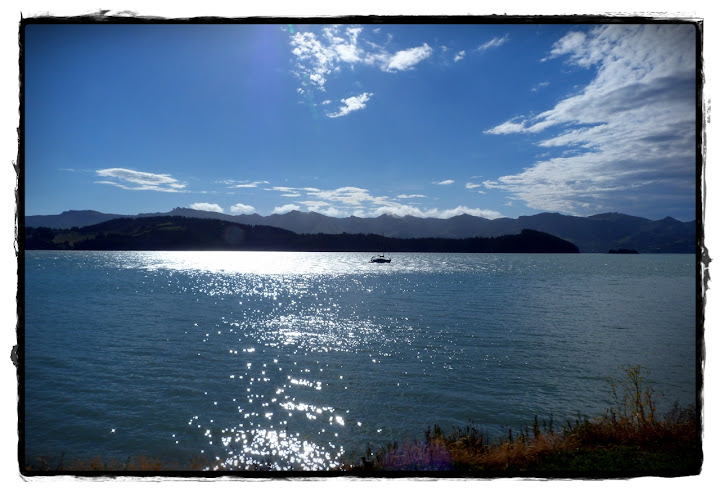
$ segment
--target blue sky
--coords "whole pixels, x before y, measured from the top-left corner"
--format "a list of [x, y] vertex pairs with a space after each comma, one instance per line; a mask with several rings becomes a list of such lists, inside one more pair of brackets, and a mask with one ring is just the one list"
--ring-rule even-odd
[[695, 219], [695, 29], [690, 24], [600, 25], [395, 25], [391, 24], [151, 25], [29, 25], [25, 32], [25, 214], [57, 214], [70, 208], [129, 214], [170, 210], [179, 206], [236, 214], [314, 211], [332, 216], [376, 216], [383, 213], [443, 218], [464, 213], [491, 218], [530, 215], [546, 211], [583, 216], [612, 211], [655, 219], [671, 216], [681, 220]]

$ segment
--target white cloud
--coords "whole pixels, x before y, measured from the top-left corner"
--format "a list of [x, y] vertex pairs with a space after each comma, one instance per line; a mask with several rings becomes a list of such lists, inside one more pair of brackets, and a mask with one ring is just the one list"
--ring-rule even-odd
[[285, 192], [292, 192], [296, 190], [297, 189], [292, 187], [278, 186], [273, 186], [270, 190]]
[[529, 118], [516, 118], [488, 130], [488, 134], [528, 133], [544, 135], [536, 143], [542, 147], [573, 150], [560, 157], [538, 161], [524, 171], [485, 182], [486, 187], [505, 189], [532, 208], [573, 213], [587, 209], [632, 212], [646, 216], [660, 204], [686, 210], [691, 215], [694, 208], [695, 187], [695, 33], [693, 25], [652, 24], [632, 25], [602, 25], [586, 32], [571, 32], [556, 42], [546, 60], [563, 57], [568, 64], [595, 70], [596, 76], [581, 91], [568, 96], [546, 111]]
[[449, 179], [447, 180], [445, 180], [437, 182], [433, 182], [433, 184], [440, 185], [449, 185], [454, 183], [456, 181]]
[[385, 71], [403, 71], [412, 69], [419, 63], [430, 56], [432, 53], [432, 48], [424, 42], [423, 46], [413, 48], [397, 52], [389, 57], [385, 58], [385, 60], [381, 65], [381, 69]]
[[272, 213], [275, 214], [283, 214], [287, 213], [291, 211], [299, 211], [300, 207], [296, 205], [292, 204], [287, 204], [277, 207], [275, 207]]
[[327, 207], [319, 206], [307, 206], [308, 211], [318, 213], [326, 216], [335, 217], [345, 217], [349, 215], [346, 210], [337, 208], [332, 206], [325, 206]]
[[486, 192], [480, 189], [477, 189], [483, 187], [483, 184], [474, 183], [470, 182], [465, 183], [465, 188], [473, 191], [480, 194], [486, 194]]
[[549, 82], [545, 81], [546, 82], [541, 82], [539, 83], [535, 86], [531, 88], [531, 90], [532, 92], [536, 92], [540, 89], [549, 86]]
[[363, 93], [358, 96], [354, 96], [346, 99], [341, 99], [344, 106], [340, 107], [338, 111], [334, 113], [333, 112], [326, 115], [331, 118], [335, 118], [347, 115], [351, 112], [365, 108], [368, 101], [373, 94], [369, 93]]
[[[590, 65], [591, 61], [588, 57], [583, 58], [581, 54], [587, 41], [587, 35], [583, 32], [575, 31], [569, 33], [555, 43], [549, 56], [540, 61], [544, 61], [564, 55], [570, 55], [570, 58], [573, 62], [586, 67]], [[597, 56], [594, 62], [599, 62], [601, 57]]]
[[[292, 35], [290, 42], [292, 53], [295, 57], [294, 73], [302, 83], [297, 92], [309, 97], [313, 88], [324, 92], [329, 79], [347, 67], [353, 68], [357, 65], [377, 68], [386, 72], [393, 72], [411, 70], [419, 63], [431, 56], [433, 50], [427, 43], [414, 47], [392, 52], [385, 47], [365, 39], [362, 26], [326, 26], [319, 32], [298, 32]], [[364, 102], [358, 97], [343, 100], [344, 106], [338, 112], [328, 114], [329, 117], [337, 117], [364, 107]], [[324, 105], [331, 103], [328, 98], [319, 104]], [[392, 42], [392, 37], [388, 35], [387, 43]]]
[[269, 184], [269, 182], [267, 181], [256, 181], [252, 182], [244, 181], [240, 183], [232, 185], [231, 187], [238, 188], [254, 188], [261, 184]]
[[496, 37], [489, 41], [479, 46], [477, 50], [482, 52], [492, 48], [498, 47], [504, 44], [509, 38], [507, 34], [502, 37]]
[[188, 206], [195, 210], [215, 212], [219, 213], [223, 213], [223, 209], [220, 205], [216, 204], [208, 203], [194, 203]]
[[494, 210], [472, 208], [464, 206], [459, 206], [455, 208], [442, 210], [435, 208], [427, 210], [421, 210], [418, 208], [406, 205], [398, 205], [396, 206], [387, 206], [378, 208], [374, 212], [375, 215], [389, 214], [397, 216], [413, 216], [421, 218], [438, 218], [445, 219], [464, 214], [491, 219], [500, 218], [504, 215]]
[[376, 197], [371, 195], [367, 189], [352, 187], [343, 187], [333, 190], [316, 190], [308, 191], [309, 195], [322, 200], [338, 203], [342, 203], [343, 205], [356, 207], [368, 203], [375, 205], [383, 205], [391, 203], [386, 197]]
[[[292, 210], [302, 210], [320, 213], [327, 216], [344, 217], [353, 215], [360, 217], [372, 217], [381, 215], [385, 213], [404, 216], [447, 218], [465, 213], [471, 215], [489, 218], [498, 218], [502, 216], [498, 211], [461, 206], [451, 209], [423, 209], [397, 202], [385, 196], [375, 196], [366, 189], [352, 186], [347, 186], [335, 189], [325, 190], [314, 188], [291, 188], [281, 187], [282, 191], [291, 189], [304, 194], [309, 198], [276, 208], [273, 213], [282, 213]], [[427, 196], [420, 194], [403, 194], [398, 196], [398, 199], [424, 198]]]
[[240, 203], [238, 203], [232, 206], [231, 207], [231, 212], [239, 214], [250, 214], [255, 212], [255, 208], [253, 206]]
[[99, 176], [108, 177], [115, 180], [95, 181], [98, 183], [111, 185], [129, 190], [148, 190], [164, 192], [183, 192], [186, 185], [178, 181], [167, 174], [157, 174], [121, 168], [109, 168], [95, 171]]
[[311, 200], [308, 200], [304, 201], [298, 201], [298, 203], [304, 205], [309, 208], [315, 208], [315, 209], [324, 207], [329, 206], [329, 203], [322, 201]]
[[485, 134], [492, 134], [497, 135], [517, 133], [522, 133], [528, 131], [524, 123], [516, 123], [513, 121], [507, 121], [488, 130], [484, 131]]
[[466, 52], [464, 50], [457, 53], [454, 58], [454, 62], [457, 62], [461, 60], [465, 57]]

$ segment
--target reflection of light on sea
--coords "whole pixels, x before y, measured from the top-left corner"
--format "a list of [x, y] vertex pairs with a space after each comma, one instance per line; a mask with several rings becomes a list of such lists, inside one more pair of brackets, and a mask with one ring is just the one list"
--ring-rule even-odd
[[[338, 438], [338, 433], [328, 434], [327, 448], [310, 439], [309, 435], [302, 436], [300, 432], [291, 432], [287, 430], [288, 420], [280, 421], [280, 424], [286, 426], [284, 430], [260, 427], [262, 417], [269, 421], [273, 420], [274, 412], [266, 410], [262, 415], [256, 412], [245, 413], [243, 420], [250, 420], [249, 425], [258, 427], [249, 430], [243, 429], [244, 424], [221, 430], [220, 438], [222, 454], [215, 457], [215, 461], [205, 470], [328, 470], [338, 468], [341, 464], [341, 458], [344, 454], [344, 448], [330, 440]], [[314, 421], [327, 419], [327, 427], [345, 427], [345, 421], [342, 416], [335, 414], [335, 408], [304, 403], [295, 403], [294, 398], [278, 404], [278, 408], [286, 411], [287, 417], [291, 419], [294, 413], [304, 415], [306, 420]], [[211, 447], [217, 441], [212, 429], [206, 429], [204, 435]], [[292, 379], [290, 383], [296, 385], [313, 386], [313, 382]], [[319, 437], [327, 432], [323, 427], [318, 433]], [[197, 419], [195, 415], [188, 424], [194, 424]], [[285, 389], [277, 389], [276, 394], [282, 393]], [[268, 407], [269, 403], [262, 406]]]
[[233, 436], [222, 436], [221, 441], [227, 452], [226, 457], [216, 457], [216, 462], [206, 470], [300, 470], [311, 471], [335, 469], [340, 465], [340, 457], [345, 453], [341, 445], [338, 449], [331, 443], [327, 444], [334, 449], [330, 451], [321, 446], [301, 437], [299, 433], [289, 434], [285, 431], [261, 429], [249, 431], [236, 431], [232, 429]]
[[350, 321], [346, 319], [342, 323], [333, 312], [322, 312], [321, 314], [297, 315], [293, 314], [266, 319], [262, 328], [257, 334], [260, 340], [270, 347], [277, 347], [281, 345], [292, 345], [304, 348], [314, 352], [343, 351], [353, 351], [371, 342], [383, 337], [380, 327], [370, 320], [357, 318]]
[[[388, 326], [396, 327], [394, 318], [379, 324], [374, 316], [365, 316], [356, 301], [356, 291], [365, 292], [364, 281], [357, 277], [358, 269], [368, 267], [365, 256], [323, 254], [246, 252], [150, 252], [137, 255], [134, 266], [145, 270], [149, 283], [168, 285], [194, 296], [199, 321], [184, 334], [198, 337], [197, 363], [199, 371], [220, 372], [225, 376], [206, 383], [202, 414], [188, 421], [188, 438], [195, 442], [186, 449], [195, 448], [210, 460], [208, 470], [327, 470], [340, 468], [345, 451], [343, 445], [363, 424], [350, 415], [349, 408], [336, 412], [334, 407], [349, 389], [343, 378], [341, 360], [335, 356], [319, 357], [312, 354], [366, 353], [368, 346], [384, 346], [398, 341], [388, 334]], [[372, 363], [382, 353], [372, 349]], [[184, 440], [178, 437], [175, 444], [182, 445]], [[374, 276], [380, 270], [369, 270]]]

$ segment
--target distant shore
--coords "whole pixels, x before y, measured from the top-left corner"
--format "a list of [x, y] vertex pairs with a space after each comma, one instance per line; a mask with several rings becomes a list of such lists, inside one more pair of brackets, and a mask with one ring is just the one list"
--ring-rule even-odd
[[406, 239], [390, 238], [372, 234], [299, 234], [280, 228], [256, 225], [245, 225], [210, 219], [162, 216], [142, 218], [121, 218], [81, 228], [55, 229], [41, 227], [25, 229], [24, 244], [26, 250], [245, 250], [323, 252], [428, 252], [451, 253], [579, 253], [578, 247], [567, 241], [546, 233], [526, 229], [519, 234], [494, 237], [478, 237], [462, 239], [432, 238]]
[[372, 235], [400, 239], [438, 238], [451, 239], [465, 239], [477, 237], [496, 237], [519, 234], [524, 229], [540, 231], [563, 239], [576, 245], [582, 253], [607, 253], [608, 249], [628, 248], [637, 250], [641, 253], [696, 253], [698, 225], [696, 221], [680, 221], [670, 217], [655, 220], [618, 213], [604, 213], [585, 217], [564, 215], [559, 213], [543, 213], [515, 218], [499, 218], [491, 219], [464, 214], [447, 218], [383, 215], [376, 217], [332, 217], [313, 212], [294, 211], [266, 216], [256, 214], [234, 215], [188, 208], [175, 208], [168, 212], [144, 213], [136, 215], [121, 215], [90, 210], [73, 210], [54, 215], [30, 215], [24, 217], [24, 226], [30, 228], [72, 229], [96, 225], [116, 219], [139, 219], [155, 217], [179, 217], [215, 220], [247, 226], [268, 226], [300, 234], [357, 235]]

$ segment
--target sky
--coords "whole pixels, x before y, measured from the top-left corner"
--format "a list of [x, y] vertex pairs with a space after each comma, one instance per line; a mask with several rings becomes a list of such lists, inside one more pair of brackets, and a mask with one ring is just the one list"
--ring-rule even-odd
[[685, 221], [696, 218], [696, 32], [694, 24], [389, 24], [29, 24], [24, 27], [25, 137], [25, 215], [41, 215], [88, 209], [109, 213], [131, 214], [164, 211], [184, 207], [235, 214], [313, 211], [335, 217], [391, 215], [446, 218], [464, 213], [493, 219], [549, 212], [585, 216], [614, 211], [657, 220], [669, 216]]

